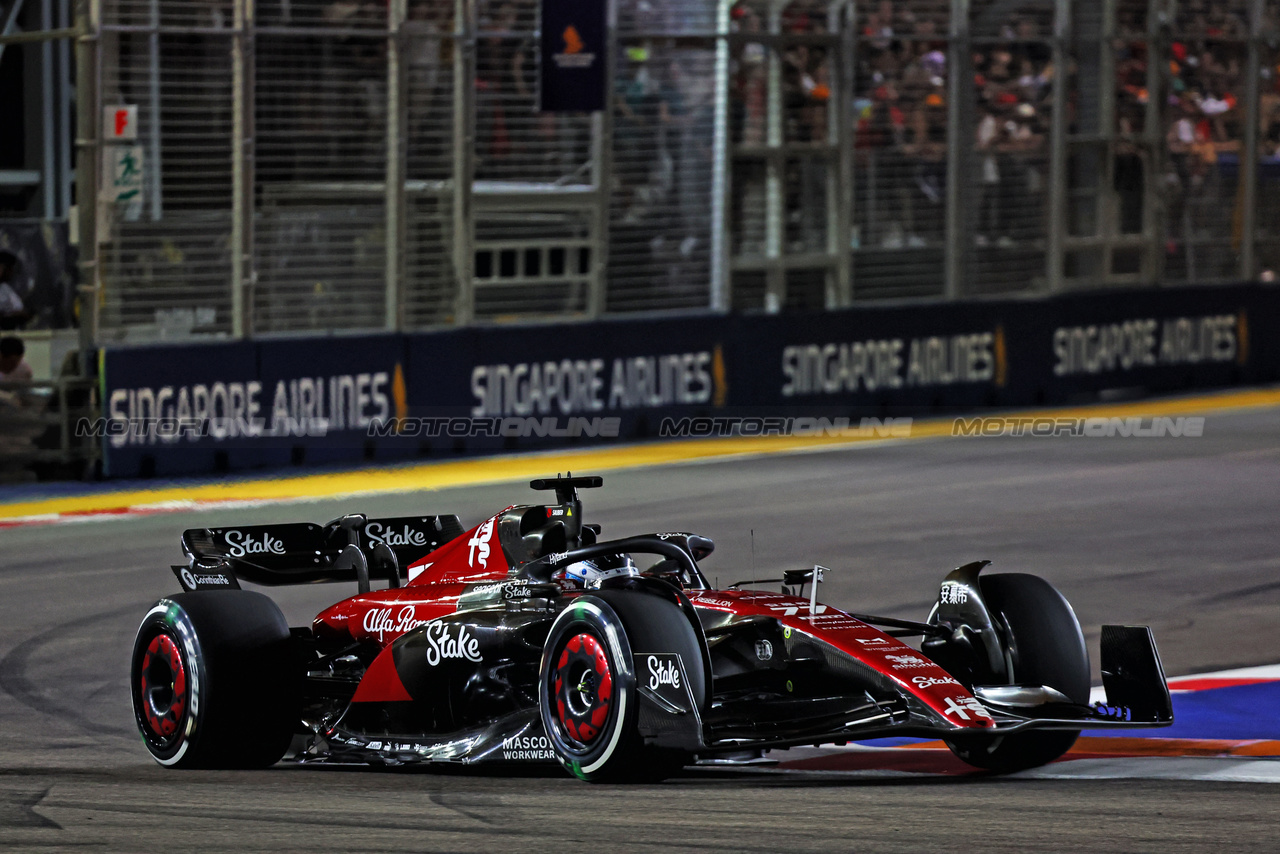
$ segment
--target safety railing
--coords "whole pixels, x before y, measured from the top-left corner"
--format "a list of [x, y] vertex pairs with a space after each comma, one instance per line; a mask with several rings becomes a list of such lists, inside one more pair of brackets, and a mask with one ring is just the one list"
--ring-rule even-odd
[[71, 378], [61, 378], [45, 382], [0, 382], [0, 482], [12, 482], [52, 476], [73, 478], [90, 475], [100, 455], [101, 436], [106, 424], [99, 419], [100, 411], [95, 382]]
[[857, 301], [1273, 278], [1280, 261], [1280, 88], [1280, 0], [902, 0], [643, 0], [617, 0], [604, 43], [608, 98], [597, 113], [538, 113], [541, 44], [540, 8], [558, 0], [397, 0], [368, 4], [350, 0], [77, 0], [77, 83], [82, 134], [77, 181], [97, 188], [98, 203], [78, 210], [87, 343], [373, 329], [405, 330], [483, 322], [665, 310], [772, 311], [848, 305]]

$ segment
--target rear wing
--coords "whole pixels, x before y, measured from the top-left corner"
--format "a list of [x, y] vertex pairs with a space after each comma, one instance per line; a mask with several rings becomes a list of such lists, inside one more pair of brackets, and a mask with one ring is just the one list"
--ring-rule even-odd
[[[190, 565], [173, 569], [186, 590], [216, 587], [237, 586], [236, 577], [270, 587], [318, 582], [358, 581], [362, 592], [368, 591], [371, 578], [384, 578], [394, 587], [399, 586], [408, 565], [464, 533], [457, 515], [369, 519], [354, 513], [324, 525], [305, 523], [189, 529], [182, 534], [182, 545]], [[199, 584], [200, 579], [223, 575], [225, 583]]]

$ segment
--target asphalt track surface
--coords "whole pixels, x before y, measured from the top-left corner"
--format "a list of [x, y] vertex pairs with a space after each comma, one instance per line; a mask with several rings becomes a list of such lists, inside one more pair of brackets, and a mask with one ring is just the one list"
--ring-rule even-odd
[[[521, 484], [342, 500], [0, 530], [0, 849], [24, 851], [445, 851], [684, 850], [765, 851], [1080, 850], [1137, 851], [1276, 850], [1275, 785], [1193, 781], [839, 775], [758, 770], [694, 769], [659, 786], [595, 787], [555, 774], [513, 777], [427, 770], [402, 772], [280, 766], [260, 772], [173, 772], [154, 765], [134, 732], [126, 687], [128, 650], [138, 621], [151, 601], [178, 588], [166, 565], [180, 559], [177, 536], [184, 527], [293, 520], [325, 521], [347, 511], [387, 514], [454, 512], [471, 525], [506, 504], [535, 499]], [[1280, 661], [1280, 409], [1210, 414], [1201, 439], [941, 439], [870, 445], [821, 453], [722, 460], [621, 472], [606, 477], [606, 488], [585, 495], [588, 516], [611, 536], [675, 529], [701, 531], [719, 544], [703, 567], [722, 584], [817, 562], [834, 568], [820, 598], [841, 608], [922, 619], [946, 570], [970, 559], [990, 558], [995, 570], [1030, 571], [1046, 576], [1073, 602], [1095, 654], [1100, 623], [1152, 624], [1169, 676]], [[348, 593], [344, 586], [314, 586], [275, 591], [292, 624], [305, 624], [318, 608]]]

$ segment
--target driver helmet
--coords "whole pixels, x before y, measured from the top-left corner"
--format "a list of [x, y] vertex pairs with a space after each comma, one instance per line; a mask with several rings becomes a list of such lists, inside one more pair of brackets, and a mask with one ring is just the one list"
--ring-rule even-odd
[[576, 562], [565, 568], [565, 577], [580, 584], [584, 589], [599, 589], [606, 580], [623, 577], [636, 576], [640, 574], [634, 560], [626, 554], [604, 556]]

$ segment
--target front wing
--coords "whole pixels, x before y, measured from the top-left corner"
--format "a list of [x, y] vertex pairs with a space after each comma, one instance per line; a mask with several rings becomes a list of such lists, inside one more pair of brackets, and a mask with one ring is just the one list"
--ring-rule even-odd
[[[806, 720], [795, 715], [770, 723], [770, 715], [760, 714], [750, 727], [720, 734], [708, 733], [707, 750], [740, 750], [746, 748], [770, 748], [891, 737], [941, 738], [946, 740], [987, 739], [1000, 735], [1037, 730], [1135, 729], [1170, 726], [1173, 722], [1172, 703], [1156, 647], [1148, 626], [1103, 626], [1101, 642], [1101, 665], [1106, 699], [1091, 705], [1076, 704], [1049, 686], [1016, 685], [974, 686], [972, 696], [947, 700], [948, 706], [942, 717], [907, 694], [895, 701], [867, 703], [862, 700], [841, 705], [839, 697], [829, 697], [827, 714]], [[980, 721], [989, 722], [984, 728], [963, 725]]]

